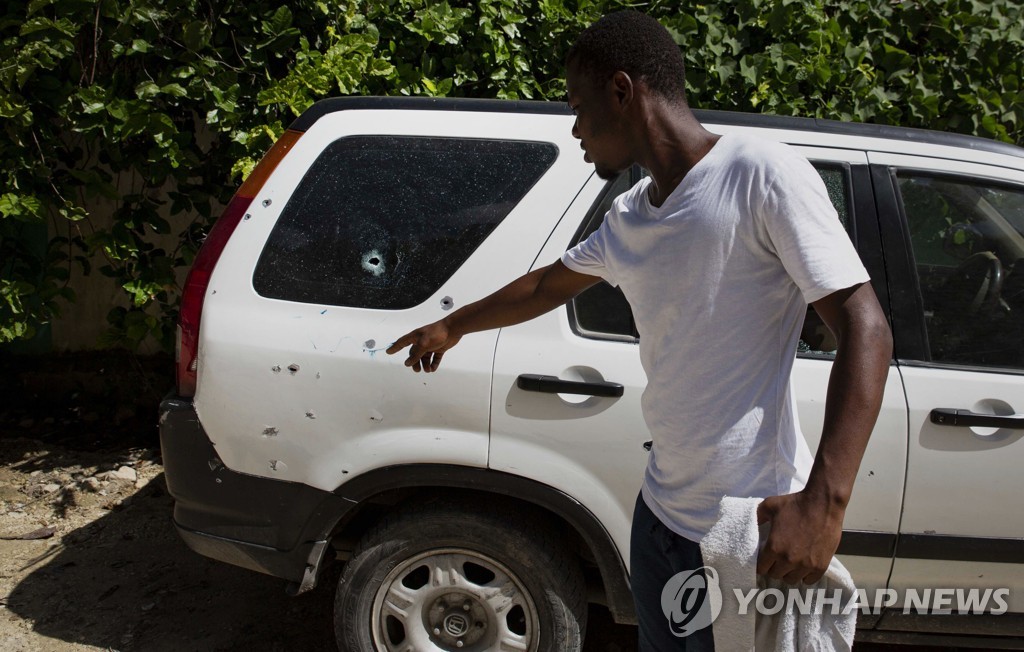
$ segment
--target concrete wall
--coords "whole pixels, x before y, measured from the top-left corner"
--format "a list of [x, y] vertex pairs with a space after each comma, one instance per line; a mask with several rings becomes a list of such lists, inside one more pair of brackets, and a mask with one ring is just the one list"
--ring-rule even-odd
[[[108, 330], [107, 313], [116, 306], [128, 307], [131, 301], [116, 279], [105, 276], [98, 269], [108, 263], [103, 255], [95, 255], [90, 261], [92, 268], [89, 275], [84, 275], [79, 264], [73, 262], [69, 284], [78, 299], [73, 303], [63, 303], [61, 316], [51, 321], [52, 352], [85, 351], [98, 349], [100, 338]], [[90, 214], [89, 219], [73, 223], [59, 218], [50, 227], [51, 234], [66, 237], [86, 236], [95, 230], [110, 229], [117, 205], [109, 200], [97, 199], [86, 204]], [[164, 218], [170, 222], [171, 229], [169, 234], [156, 234], [147, 228], [148, 240], [158, 247], [172, 253], [178, 242], [178, 234], [193, 220], [191, 215], [178, 216], [173, 219], [165, 213]], [[145, 354], [159, 352], [160, 346], [150, 338], [140, 347], [139, 352]], [[187, 270], [178, 270], [178, 288], [184, 283]], [[165, 200], [167, 190], [154, 190], [153, 195]], [[130, 188], [120, 187], [121, 192], [133, 192]], [[159, 311], [154, 308], [152, 314], [157, 315]]]

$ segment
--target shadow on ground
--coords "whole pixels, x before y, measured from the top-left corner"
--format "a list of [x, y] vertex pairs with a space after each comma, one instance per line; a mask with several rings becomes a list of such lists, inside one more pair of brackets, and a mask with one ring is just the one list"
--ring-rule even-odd
[[[79, 644], [108, 649], [154, 652], [211, 651], [267, 652], [276, 650], [335, 651], [332, 618], [333, 589], [339, 569], [331, 569], [314, 591], [294, 598], [285, 594], [284, 581], [203, 558], [190, 550], [180, 541], [170, 521], [172, 505], [161, 474], [102, 518], [65, 535], [62, 540], [22, 542], [25, 560], [19, 567], [27, 573], [6, 599], [7, 611], [29, 623], [34, 633], [53, 640], [40, 648], [28, 643], [25, 649], [62, 650]], [[587, 652], [634, 650], [635, 629], [611, 624], [607, 610], [593, 607]]]
[[283, 581], [205, 559], [187, 549], [174, 531], [170, 521], [172, 501], [166, 493], [162, 474], [106, 516], [64, 536], [62, 542], [49, 548], [46, 541], [34, 542], [40, 553], [24, 563], [32, 569], [7, 597], [6, 606], [11, 613], [29, 622], [35, 633], [60, 641], [121, 650], [172, 651], [195, 650], [334, 650], [331, 619], [331, 590], [325, 584], [309, 594], [293, 598], [285, 594]]

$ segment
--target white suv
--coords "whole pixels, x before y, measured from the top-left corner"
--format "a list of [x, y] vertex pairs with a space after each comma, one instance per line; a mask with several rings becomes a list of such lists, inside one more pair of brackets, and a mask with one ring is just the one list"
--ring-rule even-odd
[[[347, 560], [336, 598], [336, 631], [343, 650], [579, 650], [589, 601], [605, 604], [619, 623], [634, 620], [627, 567], [631, 513], [648, 453], [639, 399], [645, 382], [629, 307], [619, 292], [602, 283], [562, 308], [520, 326], [466, 336], [435, 375], [414, 374], [382, 350], [403, 333], [489, 293], [531, 269], [548, 264], [598, 226], [611, 199], [640, 177], [638, 168], [609, 183], [596, 177], [570, 134], [573, 119], [564, 104], [396, 98], [348, 98], [321, 101], [297, 120], [238, 191], [197, 256], [182, 300], [178, 390], [161, 405], [161, 441], [176, 526], [188, 545], [201, 554], [287, 579], [295, 594], [312, 589], [329, 559]], [[818, 168], [891, 322], [896, 342], [884, 402], [849, 505], [840, 555], [861, 589], [906, 592], [1003, 588], [1004, 600], [961, 615], [954, 597], [950, 610], [880, 608], [860, 615], [860, 639], [886, 641], [923, 640], [923, 633], [956, 634], [943, 643], [1024, 634], [1024, 283], [1024, 148], [939, 132], [707, 111], [698, 116], [712, 132], [744, 131], [790, 143]], [[809, 310], [793, 374], [803, 431], [816, 449], [831, 361], [830, 333]]]

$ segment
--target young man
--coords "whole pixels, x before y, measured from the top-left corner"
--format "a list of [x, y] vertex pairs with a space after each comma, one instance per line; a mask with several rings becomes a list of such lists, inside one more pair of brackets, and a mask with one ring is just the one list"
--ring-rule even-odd
[[[840, 542], [843, 518], [863, 452], [878, 412], [891, 352], [891, 335], [866, 274], [813, 167], [788, 147], [742, 135], [717, 136], [704, 129], [689, 109], [685, 96], [683, 56], [667, 31], [651, 18], [630, 10], [608, 15], [584, 31], [567, 56], [568, 101], [577, 118], [572, 131], [599, 176], [609, 178], [637, 163], [651, 175], [616, 199], [601, 228], [553, 264], [525, 275], [491, 295], [398, 339], [387, 351], [391, 354], [411, 345], [406, 365], [417, 371], [435, 372], [446, 352], [468, 333], [520, 323], [560, 306], [602, 278], [621, 287], [632, 308], [640, 338], [640, 355], [649, 381], [641, 405], [654, 442], [633, 522], [630, 572], [643, 650], [712, 649], [710, 627], [687, 638], [675, 638], [660, 607], [663, 585], [678, 572], [703, 566], [698, 543], [715, 521], [722, 496], [763, 497], [757, 517], [771, 523], [771, 533], [758, 561], [758, 573], [793, 583], [812, 583], [821, 578]], [[807, 303], [812, 305], [838, 339], [820, 447], [814, 462], [796, 425], [788, 381]]]

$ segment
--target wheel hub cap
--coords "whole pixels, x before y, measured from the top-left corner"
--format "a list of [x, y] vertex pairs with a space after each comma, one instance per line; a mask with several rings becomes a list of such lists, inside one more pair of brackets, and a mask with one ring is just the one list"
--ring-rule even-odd
[[467, 619], [459, 613], [447, 615], [444, 620], [444, 628], [447, 633], [454, 637], [462, 637], [469, 629], [470, 625]]
[[375, 647], [383, 652], [484, 652], [497, 649], [511, 649], [537, 652], [539, 616], [531, 598], [517, 578], [498, 561], [477, 552], [461, 549], [443, 548], [424, 552], [396, 566], [384, 580], [375, 598], [373, 612]]

